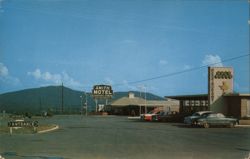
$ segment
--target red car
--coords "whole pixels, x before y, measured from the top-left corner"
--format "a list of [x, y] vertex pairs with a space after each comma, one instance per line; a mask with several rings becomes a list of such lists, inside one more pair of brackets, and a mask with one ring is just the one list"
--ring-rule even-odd
[[156, 112], [155, 110], [153, 111], [148, 112], [150, 113], [144, 114], [144, 120], [147, 121], [153, 121], [153, 117], [154, 117], [162, 112], [158, 110]]

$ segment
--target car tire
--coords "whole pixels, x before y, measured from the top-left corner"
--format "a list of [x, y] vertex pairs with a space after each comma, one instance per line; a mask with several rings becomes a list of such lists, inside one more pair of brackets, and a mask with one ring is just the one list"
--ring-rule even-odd
[[193, 124], [194, 127], [198, 126], [197, 125], [197, 121], [194, 121]]
[[207, 123], [204, 123], [203, 126], [205, 128], [209, 128], [211, 126]]
[[230, 128], [234, 128], [236, 124], [233, 122], [231, 122], [229, 126]]

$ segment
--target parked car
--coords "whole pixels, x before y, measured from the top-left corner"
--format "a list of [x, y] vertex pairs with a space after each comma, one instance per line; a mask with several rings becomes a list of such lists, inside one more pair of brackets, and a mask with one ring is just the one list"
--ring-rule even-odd
[[152, 114], [152, 121], [158, 121], [158, 117], [167, 113], [168, 112], [162, 111]]
[[140, 114], [140, 120], [142, 120], [143, 122], [145, 114]]
[[232, 128], [236, 126], [235, 125], [239, 123], [238, 119], [234, 118], [225, 117], [222, 113], [209, 113], [211, 114], [204, 115], [200, 118], [197, 121], [197, 125], [202, 126], [205, 128], [209, 128], [211, 126], [228, 126]]
[[201, 111], [197, 112], [193, 114], [190, 116], [185, 117], [184, 119], [184, 123], [190, 125], [195, 126], [197, 122], [197, 118], [198, 119], [203, 115], [205, 115], [213, 113], [212, 111]]
[[184, 117], [184, 115], [179, 113], [179, 112], [174, 111], [171, 111], [167, 112], [163, 112], [158, 115], [157, 115], [155, 120], [157, 121], [164, 122], [179, 122], [183, 121]]
[[142, 116], [144, 121], [153, 121], [153, 120], [156, 116], [157, 115], [161, 113], [161, 111], [150, 111], [149, 113], [145, 114]]

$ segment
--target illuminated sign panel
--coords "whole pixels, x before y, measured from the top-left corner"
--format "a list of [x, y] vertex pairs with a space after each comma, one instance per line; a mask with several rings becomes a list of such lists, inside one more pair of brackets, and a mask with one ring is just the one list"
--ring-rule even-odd
[[94, 98], [111, 98], [113, 94], [113, 91], [111, 86], [109, 85], [96, 85], [93, 87], [92, 94]]
[[233, 77], [231, 72], [229, 71], [217, 71], [214, 77], [216, 79], [232, 79], [232, 77]]

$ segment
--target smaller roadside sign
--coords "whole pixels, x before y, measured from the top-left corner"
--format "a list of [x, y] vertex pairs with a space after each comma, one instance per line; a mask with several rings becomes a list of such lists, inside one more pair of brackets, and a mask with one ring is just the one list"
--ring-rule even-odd
[[9, 121], [8, 123], [8, 127], [38, 127], [38, 121]]

